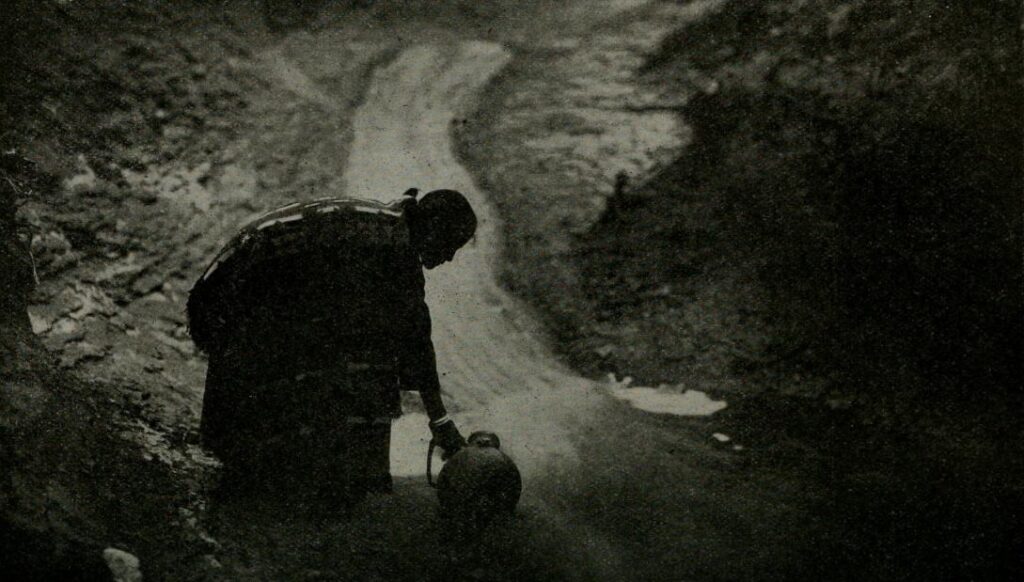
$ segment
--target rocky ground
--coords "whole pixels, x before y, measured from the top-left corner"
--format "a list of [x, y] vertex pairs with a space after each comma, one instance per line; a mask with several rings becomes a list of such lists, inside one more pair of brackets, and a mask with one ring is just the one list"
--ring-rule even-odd
[[331, 176], [303, 174], [295, 159], [343, 158], [350, 135], [344, 113], [325, 123], [325, 113], [343, 112], [358, 102], [366, 71], [389, 45], [336, 44], [334, 67], [316, 71], [337, 97], [326, 104], [291, 78], [295, 70], [288, 55], [303, 39], [273, 45], [257, 7], [242, 3], [227, 11], [197, 4], [187, 9], [163, 4], [46, 3], [14, 12], [23, 18], [5, 21], [17, 41], [5, 67], [5, 119], [13, 120], [5, 137], [6, 203], [17, 197], [17, 235], [8, 248], [31, 250], [32, 265], [19, 256], [3, 256], [39, 281], [28, 302], [29, 337], [16, 321], [4, 344], [6, 450], [16, 455], [5, 499], [15, 566], [46, 576], [50, 552], [60, 556], [49, 575], [68, 570], [93, 580], [103, 545], [113, 545], [145, 557], [144, 571], [152, 578], [185, 579], [215, 575], [220, 567], [211, 553], [220, 546], [202, 529], [203, 495], [217, 464], [195, 446], [205, 365], [188, 338], [183, 298], [211, 256], [242, 222], [260, 211], [331, 181]]
[[[282, 37], [269, 34], [257, 7], [243, 2], [226, 9], [197, 4], [183, 11], [166, 4], [47, 3], [21, 9], [18, 50], [5, 61], [5, 118], [12, 122], [5, 138], [5, 262], [21, 278], [5, 282], [5, 319], [12, 333], [5, 336], [5, 451], [12, 461], [5, 501], [5, 539], [14, 568], [34, 577], [105, 578], [101, 550], [109, 546], [138, 555], [149, 579], [253, 579], [307, 577], [419, 576], [435, 567], [428, 546], [411, 552], [409, 536], [434, 537], [432, 512], [407, 527], [366, 534], [365, 530], [432, 507], [429, 493], [421, 487], [401, 487], [397, 500], [369, 506], [348, 525], [337, 523], [328, 533], [288, 505], [208, 508], [205, 492], [216, 477], [216, 462], [195, 445], [204, 363], [188, 339], [183, 307], [188, 289], [221, 243], [250, 216], [286, 201], [344, 191], [353, 115], [376, 68], [408, 45], [480, 36], [523, 42], [529, 27], [559, 31], [544, 37], [553, 44], [561, 34], [583, 34], [576, 5], [532, 19], [515, 10], [437, 11], [433, 6], [327, 12], [299, 23], [313, 32], [289, 32], [291, 22], [274, 22]], [[502, 546], [507, 576], [572, 578], [615, 567], [565, 555], [566, 537], [588, 531], [589, 526], [553, 523], [543, 510], [526, 508], [529, 518], [512, 546]], [[467, 26], [453, 33], [450, 20], [457, 15]], [[488, 24], [496, 20], [505, 24], [497, 33]]]
[[[771, 207], [769, 201], [729, 197], [746, 191], [801, 192], [804, 167], [784, 164], [807, 150], [807, 132], [793, 130], [812, 98], [781, 116], [761, 100], [773, 62], [798, 62], [779, 77], [800, 89], [836, 84], [808, 71], [833, 56], [794, 52], [798, 41], [820, 32], [838, 40], [859, 26], [859, 3], [830, 2], [826, 27], [788, 2], [771, 2], [771, 23], [728, 2], [314, 3], [296, 12], [274, 2], [17, 3], [4, 29], [14, 49], [3, 54], [2, 213], [2, 299], [0, 441], [4, 466], [2, 542], [9, 567], [40, 579], [108, 579], [102, 550], [111, 546], [139, 555], [147, 579], [419, 579], [450, 574], [424, 541], [438, 535], [431, 494], [417, 479], [401, 479], [395, 496], [370, 500], [348, 520], [312, 520], [288, 503], [253, 499], [210, 508], [205, 494], [218, 464], [195, 445], [205, 364], [188, 339], [183, 299], [212, 254], [249, 217], [281, 203], [405, 180], [452, 182], [497, 207], [464, 270], [431, 282], [447, 389], [463, 419], [521, 434], [523, 468], [532, 476], [520, 520], [492, 536], [485, 572], [495, 579], [920, 579], [952, 572], [984, 580], [1010, 572], [1020, 472], [1012, 399], [926, 408], [890, 398], [914, 423], [866, 415], [882, 429], [867, 429], [851, 407], [879, 401], [824, 372], [828, 345], [809, 350], [823, 313], [807, 288], [786, 291], [764, 272], [799, 273], [800, 261], [781, 262], [754, 250], [804, 248], [807, 239], [773, 241], [773, 231], [722, 209]], [[648, 415], [603, 395], [625, 391], [625, 375], [668, 396], [693, 387], [730, 400], [730, 416], [710, 421]], [[554, 362], [528, 308], [490, 282], [495, 234], [504, 236], [502, 283], [542, 314], [557, 353], [586, 377], [618, 381], [602, 387]], [[474, 87], [489, 75], [489, 55], [506, 64], [473, 104]], [[471, 177], [449, 157], [448, 128]], [[859, 60], [847, 49], [843, 74], [857, 75]], [[938, 67], [937, 84], [956, 85], [957, 75]], [[950, 58], [910, 61], [918, 73]], [[380, 157], [393, 136], [402, 155]], [[440, 127], [421, 132], [404, 114]], [[570, 399], [562, 388], [581, 388], [589, 395]], [[456, 307], [474, 312], [464, 321], [449, 314]]]
[[[624, 200], [642, 190], [674, 162], [680, 149], [692, 141], [692, 128], [677, 114], [689, 95], [667, 95], [642, 75], [642, 66], [667, 35], [719, 6], [712, 3], [661, 3], [640, 7], [598, 34], [567, 39], [555, 47], [527, 47], [485, 95], [487, 109], [502, 113], [460, 133], [465, 159], [479, 169], [482, 183], [497, 194], [496, 201], [512, 225], [506, 243], [508, 263], [505, 279], [511, 289], [532, 299], [550, 318], [562, 351], [575, 365], [593, 375], [618, 374], [650, 385], [687, 383], [689, 387], [721, 393], [736, 392], [736, 379], [727, 371], [736, 354], [760, 355], [763, 330], [755, 316], [758, 300], [740, 274], [700, 272], [718, 267], [701, 242], [715, 228], [696, 196], [672, 191], [673, 216], [685, 216], [695, 229], [688, 240], [671, 240], [667, 216], [651, 221], [636, 220], [617, 229], [610, 223]], [[606, 244], [594, 240], [594, 233], [611, 231]]]
[[[679, 17], [697, 4], [642, 7], [615, 26], [632, 31], [627, 45], [602, 51], [614, 34], [515, 62], [484, 97], [495, 116], [462, 132], [464, 158], [475, 167], [509, 222], [504, 280], [544, 312], [564, 357], [593, 376], [609, 374], [681, 390], [695, 386], [730, 399], [726, 431], [758, 444], [769, 464], [798, 465], [826, 487], [839, 491], [822, 511], [833, 524], [834, 559], [857, 571], [865, 547], [884, 557], [865, 577], [923, 576], [925, 571], [996, 577], [1017, 533], [1001, 513], [1020, 498], [1019, 424], [1011, 410], [1019, 406], [1019, 333], [1001, 322], [1020, 319], [1020, 149], [1019, 96], [1008, 93], [1021, 79], [1013, 32], [1020, 19], [1010, 2], [984, 9], [944, 10], [935, 3], [783, 2], [756, 4], [722, 2], [694, 23]], [[651, 47], [644, 15], [653, 10], [669, 11], [658, 20], [674, 29]], [[662, 136], [642, 132], [645, 120], [676, 116], [681, 122]], [[579, 78], [594, 70], [614, 82], [595, 90]], [[659, 144], [686, 144], [683, 156], [657, 157]], [[633, 136], [619, 136], [617, 119], [628, 119]], [[600, 156], [590, 155], [583, 145], [600, 143]], [[890, 522], [893, 510], [903, 515], [900, 526]]]

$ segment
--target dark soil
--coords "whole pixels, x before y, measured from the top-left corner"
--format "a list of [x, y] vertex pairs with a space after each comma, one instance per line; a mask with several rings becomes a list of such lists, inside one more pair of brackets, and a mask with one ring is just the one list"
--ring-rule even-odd
[[[1021, 278], [1022, 105], [1018, 6], [1010, 2], [953, 9], [941, 3], [782, 2], [735, 3], [668, 36], [635, 72], [637, 94], [653, 88], [658, 96], [630, 109], [677, 111], [692, 130], [693, 142], [680, 159], [642, 175], [599, 185], [535, 169], [553, 165], [521, 137], [507, 132], [499, 116], [467, 131], [465, 154], [506, 213], [507, 284], [545, 313], [566, 359], [594, 376], [628, 375], [644, 385], [673, 384], [728, 395], [724, 430], [761, 449], [758, 462], [803, 470], [826, 491], [819, 542], [837, 568], [828, 574], [853, 579], [1004, 579], [1020, 567], [1011, 556], [1022, 537], [1017, 523], [1022, 501], [1020, 356]], [[528, 116], [530, 81], [559, 73], [527, 64], [535, 56], [525, 51], [488, 96], [491, 109]], [[571, 214], [602, 198], [603, 213]]]
[[[271, 24], [282, 36], [269, 34], [260, 3], [55, 2], [17, 3], [4, 25], [14, 49], [3, 54], [2, 268], [2, 303], [0, 423], [5, 474], [2, 492], [3, 562], [6, 570], [26, 579], [110, 579], [100, 553], [109, 546], [136, 554], [147, 579], [249, 579], [405, 577], [446, 576], [443, 554], [432, 545], [436, 535], [435, 500], [419, 479], [395, 495], [368, 503], [350, 521], [331, 515], [325, 528], [290, 503], [206, 505], [206, 490], [217, 478], [216, 462], [198, 448], [196, 431], [205, 365], [189, 339], [184, 310], [186, 292], [218, 248], [244, 220], [269, 207], [324, 193], [341, 193], [351, 132], [349, 121], [376, 66], [393, 58], [404, 45], [471, 37], [512, 37], [539, 22], [571, 18], [557, 10], [534, 19], [517, 7], [437, 8], [434, 3], [381, 4], [362, 11], [341, 3], [317, 15], [290, 12]], [[509, 553], [494, 556], [490, 569], [502, 579], [592, 579], [590, 554], [571, 555], [578, 545], [562, 543], [581, 526], [560, 526], [547, 513], [526, 511], [498, 545]], [[496, 18], [508, 24], [497, 31], [488, 24]], [[390, 527], [400, 517], [409, 527]], [[451, 25], [462, 14], [466, 27]]]
[[[153, 381], [160, 371], [184, 368], [182, 355], [172, 347], [183, 321], [173, 308], [147, 314], [165, 331], [156, 344], [137, 343], [135, 353], [114, 348], [139, 334], [128, 308], [142, 297], [171, 291], [168, 282], [187, 285], [181, 271], [210, 248], [175, 254], [172, 241], [190, 236], [181, 229], [190, 216], [125, 179], [128, 172], [143, 174], [158, 168], [197, 167], [246, 127], [247, 93], [257, 84], [240, 66], [260, 42], [259, 30], [245, 38], [237, 32], [247, 15], [204, 4], [85, 2], [14, 2], [4, 6], [3, 35], [8, 43], [0, 62], [0, 111], [2, 162], [0, 173], [0, 368], [0, 442], [3, 452], [2, 524], [3, 570], [12, 579], [110, 580], [101, 552], [112, 546], [142, 557], [146, 579], [202, 579], [214, 571], [207, 557], [217, 546], [197, 522], [214, 462], [195, 447], [194, 410], [182, 405], [181, 386], [192, 379]], [[138, 370], [125, 369], [123, 356], [134, 355]]]
[[[111, 545], [139, 555], [147, 579], [344, 579], [374, 570], [381, 579], [446, 576], [441, 560], [422, 540], [438, 535], [429, 491], [401, 480], [397, 496], [372, 499], [347, 520], [318, 525], [287, 504], [245, 500], [208, 509], [203, 498], [217, 465], [195, 445], [203, 362], [187, 336], [183, 297], [210, 255], [249, 215], [284, 201], [339, 189], [352, 131], [348, 122], [374, 67], [411, 43], [467, 37], [505, 41], [517, 57], [482, 97], [481, 113], [455, 124], [463, 155], [505, 220], [505, 284], [545, 314], [563, 357], [590, 376], [631, 376], [639, 383], [701, 389], [730, 400], [730, 408], [710, 421], [652, 417], [608, 399], [597, 418], [574, 419], [572, 439], [588, 462], [586, 475], [553, 473], [534, 495], [549, 499], [551, 513], [529, 511], [509, 527], [490, 568], [508, 579], [599, 579], [627, 555], [638, 579], [1012, 579], [1020, 575], [1023, 436], [1020, 425], [1021, 71], [1018, 4], [953, 7], [937, 2], [653, 2], [594, 25], [588, 3], [435, 3], [123, 2], [9, 1], [0, 28], [8, 44], [0, 59], [0, 568], [18, 579], [109, 580], [100, 552]], [[712, 425], [745, 446], [743, 451], [706, 443]], [[609, 451], [628, 451], [629, 465]]]

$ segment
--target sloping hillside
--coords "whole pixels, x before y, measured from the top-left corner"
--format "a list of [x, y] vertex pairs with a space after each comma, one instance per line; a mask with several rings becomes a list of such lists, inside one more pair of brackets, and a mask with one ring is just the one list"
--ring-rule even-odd
[[[489, 97], [506, 115], [467, 131], [465, 154], [508, 214], [509, 285], [546, 313], [568, 359], [593, 375], [632, 376], [639, 383], [703, 388], [730, 398], [729, 430], [769, 452], [762, 460], [811, 470], [835, 495], [822, 518], [835, 527], [826, 545], [854, 577], [886, 579], [1005, 576], [1016, 534], [1011, 514], [1021, 499], [1020, 349], [1021, 296], [1022, 86], [1018, 2], [952, 6], [943, 2], [786, 1], [725, 3], [711, 16], [681, 25], [635, 68], [614, 75], [637, 87], [594, 105], [577, 100], [551, 117], [551, 130], [567, 134], [566, 143], [602, 129], [589, 120], [593, 109], [680, 115], [686, 152], [664, 166], [624, 164], [610, 148], [579, 159], [504, 130], [512, 118], [544, 114], [529, 88], [531, 79], [560, 74], [554, 69], [514, 69]], [[566, 73], [567, 94], [581, 95]], [[880, 558], [868, 565], [860, 558], [867, 552]], [[563, 49], [569, 54], [587, 52], [583, 45]], [[537, 226], [561, 219], [561, 229]]]
[[215, 548], [195, 518], [212, 461], [195, 447], [186, 422], [174, 427], [161, 420], [188, 417], [188, 410], [167, 407], [158, 390], [126, 372], [106, 376], [83, 373], [82, 367], [112, 360], [110, 340], [132, 334], [132, 326], [103, 328], [130, 301], [160, 288], [166, 273], [149, 258], [182, 219], [124, 177], [169, 164], [194, 165], [231, 135], [248, 103], [243, 94], [255, 81], [223, 56], [234, 55], [236, 65], [248, 59], [252, 40], [235, 33], [239, 14], [226, 14], [199, 3], [182, 4], [89, 2], [13, 2], [5, 5], [2, 25], [7, 47], [0, 59], [0, 126], [0, 274], [0, 448], [3, 452], [3, 480], [0, 486], [0, 541], [4, 573], [17, 579], [107, 580], [111, 576], [101, 552], [111, 546], [146, 557], [146, 579], [198, 578], [212, 570], [205, 556]]

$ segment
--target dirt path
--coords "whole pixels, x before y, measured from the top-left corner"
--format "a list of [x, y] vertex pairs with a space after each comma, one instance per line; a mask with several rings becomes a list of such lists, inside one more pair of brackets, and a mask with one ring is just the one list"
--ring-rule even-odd
[[[456, 188], [469, 196], [481, 220], [477, 237], [451, 264], [427, 274], [427, 291], [445, 396], [465, 432], [485, 428], [496, 431], [524, 474], [526, 488], [517, 520], [487, 534], [484, 569], [491, 580], [769, 579], [805, 557], [801, 544], [779, 538], [777, 531], [798, 531], [805, 516], [790, 500], [808, 496], [793, 477], [745, 471], [743, 457], [711, 440], [712, 421], [643, 413], [611, 395], [614, 385], [590, 381], [556, 361], [530, 311], [496, 284], [501, 225], [490, 200], [453, 154], [452, 129], [473, 113], [477, 93], [513, 58], [500, 44], [439, 37], [434, 43], [401, 47], [390, 34], [354, 40], [341, 29], [286, 37], [242, 66], [259, 81], [247, 131], [230, 144], [219, 146], [217, 159], [154, 161], [144, 173], [124, 172], [136, 199], [109, 202], [116, 222], [90, 214], [96, 198], [73, 195], [103, 188], [69, 188], [68, 224], [88, 218], [100, 226], [91, 227], [124, 247], [123, 238], [140, 250], [117, 258], [97, 253], [47, 282], [32, 313], [35, 329], [68, 368], [129, 393], [144, 418], [187, 439], [199, 411], [204, 364], [188, 340], [182, 306], [190, 286], [224, 239], [249, 217], [286, 202], [334, 194], [391, 200], [409, 188]], [[437, 548], [436, 499], [424, 480], [427, 422], [411, 402], [393, 435], [392, 468], [398, 479], [394, 496], [372, 496], [348, 519], [313, 520], [296, 507], [267, 500], [242, 500], [215, 508], [202, 520], [217, 541], [210, 556], [211, 577], [231, 580], [354, 579], [413, 580], [450, 575]], [[155, 457], [191, 476], [189, 462], [167, 457], [167, 435], [140, 424], [125, 436], [143, 440]], [[585, 35], [584, 24], [576, 23], [575, 33]]]
[[[794, 476], [741, 472], [745, 460], [728, 447], [715, 447], [710, 420], [644, 414], [609, 396], [609, 385], [592, 382], [569, 371], [554, 359], [526, 310], [494, 283], [500, 224], [491, 203], [451, 152], [450, 127], [472, 112], [475, 92], [509, 60], [509, 54], [496, 44], [465, 42], [454, 47], [416, 46], [376, 73], [365, 102], [354, 119], [355, 136], [346, 176], [348, 195], [389, 200], [407, 188], [456, 188], [468, 195], [482, 220], [474, 244], [460, 252], [453, 263], [428, 274], [427, 294], [434, 320], [434, 335], [445, 392], [458, 409], [457, 418], [465, 429], [489, 428], [499, 432], [526, 475], [525, 512], [544, 518], [529, 522], [523, 535], [536, 536], [541, 531], [573, 549], [571, 562], [578, 571], [604, 579], [671, 579], [709, 573], [755, 579], [803, 560], [800, 541], [789, 540], [784, 549], [770, 539], [779, 528], [799, 532], [804, 508], [815, 496]], [[422, 416], [411, 414], [398, 425], [393, 465], [396, 474], [420, 475], [426, 435]]]
[[[95, 3], [39, 2], [46, 32], [26, 45], [30, 74], [10, 94], [38, 95], [41, 106], [13, 135], [28, 142], [10, 151], [62, 185], [31, 193], [18, 212], [29, 228], [39, 283], [28, 310], [32, 329], [49, 354], [31, 348], [6, 390], [0, 438], [15, 426], [19, 445], [0, 457], [15, 469], [2, 492], [8, 512], [30, 535], [14, 542], [26, 563], [54, 550], [63, 568], [78, 572], [108, 544], [138, 555], [147, 580], [459, 580], [441, 553], [437, 499], [424, 480], [427, 423], [414, 397], [393, 432], [394, 495], [372, 495], [348, 516], [314, 514], [316, 508], [268, 495], [214, 501], [202, 495], [218, 466], [197, 443], [206, 362], [189, 339], [184, 305], [189, 289], [219, 248], [246, 220], [285, 203], [331, 195], [392, 199], [408, 188], [457, 188], [469, 195], [482, 220], [478, 236], [451, 264], [426, 276], [445, 397], [463, 430], [494, 429], [525, 475], [525, 492], [516, 518], [486, 532], [477, 580], [755, 580], [897, 578], [905, 572], [943, 572], [943, 563], [980, 564], [1003, 548], [985, 521], [1008, 505], [983, 454], [975, 477], [952, 480], [958, 462], [937, 454], [917, 479], [893, 478], [920, 465], [901, 462], [917, 450], [898, 438], [876, 451], [860, 445], [836, 457], [816, 455], [811, 434], [771, 433], [780, 446], [731, 441], [717, 416], [680, 417], [680, 390], [697, 387], [730, 398], [758, 379], [731, 368], [716, 348], [685, 358], [673, 336], [710, 344], [698, 330], [727, 320], [764, 339], [744, 318], [748, 305], [711, 284], [706, 296], [652, 285], [644, 271], [587, 289], [614, 308], [586, 321], [593, 338], [562, 352], [587, 378], [561, 364], [523, 298], [555, 316], [545, 298], [561, 302], [581, 280], [559, 255], [579, 257], [574, 241], [602, 215], [622, 171], [635, 187], [688, 143], [690, 131], [678, 112], [686, 91], [665, 95], [641, 84], [668, 75], [643, 67], [670, 33], [678, 44], [708, 33], [725, 62], [747, 60], [706, 27], [692, 27], [721, 0], [532, 0], [482, 3], [429, 0], [324, 3], [321, 17], [301, 28], [269, 33], [263, 26], [259, 0], [186, 10], [163, 1], [109, 11]], [[671, 318], [642, 307], [638, 326], [621, 316], [624, 301], [656, 297]], [[605, 372], [638, 376], [666, 386], [640, 389], [589, 379]], [[673, 208], [710, 235], [718, 225], [673, 198]], [[973, 452], [993, 427], [978, 425], [979, 440], [946, 434], [949, 445]], [[694, 391], [686, 405], [712, 412], [723, 404]], [[611, 275], [627, 263], [594, 246]], [[780, 47], [771, 43], [752, 57], [753, 73]], [[692, 62], [683, 58], [669, 68], [689, 85]], [[648, 250], [647, 223], [639, 220], [637, 243], [622, 246]], [[864, 472], [854, 467], [862, 450], [881, 459]], [[948, 549], [956, 551], [930, 564], [908, 560]], [[758, 414], [791, 415], [794, 409], [781, 401]], [[52, 360], [67, 373], [36, 375]], [[65, 540], [84, 541], [81, 550], [65, 551]], [[679, 241], [674, 231], [665, 233], [671, 254]], [[34, 50], [42, 37], [54, 50]]]
[[[443, 386], [464, 430], [488, 427], [506, 436], [507, 450], [517, 459], [528, 484], [519, 521], [490, 533], [486, 565], [490, 579], [624, 579], [614, 543], [598, 530], [572, 520], [563, 507], [546, 498], [557, 489], [557, 475], [575, 471], [579, 462], [569, 417], [586, 418], [604, 400], [590, 381], [572, 374], [556, 362], [538, 338], [537, 327], [518, 304], [494, 283], [494, 264], [499, 224], [488, 202], [453, 156], [449, 135], [450, 123], [471, 109], [475, 93], [510, 57], [499, 45], [469, 42], [452, 47], [415, 46], [375, 73], [368, 93], [353, 122], [354, 139], [345, 176], [348, 196], [392, 200], [408, 188], [457, 188], [471, 198], [482, 224], [476, 239], [452, 264], [428, 274], [427, 293], [433, 316], [434, 334]], [[225, 560], [234, 572], [249, 572], [255, 580], [273, 574], [292, 578], [297, 570], [325, 577], [420, 579], [425, 572], [445, 576], [445, 565], [436, 546], [436, 503], [423, 478], [427, 438], [426, 417], [413, 411], [400, 421], [393, 437], [393, 472], [400, 477], [395, 495], [373, 498], [358, 508], [351, 519], [322, 527], [282, 506], [236, 504], [216, 512], [214, 532], [226, 545]]]
[[[489, 533], [484, 567], [490, 579], [557, 579], [604, 580], [714, 578], [770, 579], [774, 570], [788, 571], [803, 558], [801, 543], [774, 541], [772, 531], [800, 529], [804, 504], [811, 496], [794, 477], [743, 472], [744, 458], [711, 440], [711, 420], [646, 414], [611, 396], [611, 386], [578, 376], [555, 360], [529, 310], [495, 284], [501, 227], [490, 201], [454, 156], [450, 129], [473, 112], [476, 94], [512, 57], [498, 43], [466, 42], [410, 46], [372, 74], [370, 86], [352, 121], [353, 138], [343, 178], [345, 195], [391, 201], [408, 188], [455, 188], [467, 194], [481, 219], [478, 235], [451, 263], [426, 275], [443, 390], [463, 430], [496, 430], [524, 473], [525, 487], [519, 520]], [[244, 579], [292, 578], [301, 573], [313, 579], [417, 579], [448, 574], [435, 544], [438, 534], [433, 493], [425, 484], [426, 417], [412, 409], [395, 425], [391, 469], [399, 478], [394, 496], [372, 497], [349, 518], [321, 527], [287, 507], [235, 505], [216, 514], [213, 534], [225, 544], [222, 559], [230, 571]], [[327, 112], [330, 91], [310, 80], [278, 51], [266, 59], [274, 75], [286, 79]]]
[[[407, 49], [394, 63], [378, 72], [365, 102], [354, 120], [355, 139], [346, 176], [348, 195], [391, 200], [410, 186], [426, 191], [444, 187], [457, 189], [467, 194], [479, 214], [480, 228], [474, 241], [459, 253], [456, 261], [428, 274], [427, 295], [433, 317], [434, 337], [444, 389], [455, 406], [478, 425], [508, 424], [501, 417], [506, 414], [521, 422], [530, 403], [570, 395], [584, 408], [593, 384], [560, 366], [537, 337], [537, 327], [514, 300], [495, 284], [494, 262], [498, 246], [499, 224], [491, 205], [453, 156], [449, 130], [452, 122], [469, 112], [475, 92], [509, 60], [509, 54], [496, 44], [469, 42], [450, 48], [423, 46]], [[519, 442], [518, 446], [532, 458], [544, 454], [568, 454], [553, 425], [528, 431], [531, 439], [545, 438], [549, 444]], [[528, 433], [520, 427], [515, 433]]]
[[[466, 42], [453, 46], [414, 46], [375, 73], [368, 93], [353, 122], [354, 139], [345, 176], [347, 195], [388, 200], [409, 188], [457, 188], [471, 198], [482, 225], [473, 244], [459, 253], [455, 262], [428, 274], [428, 290], [443, 387], [464, 430], [487, 428], [503, 434], [505, 447], [522, 468], [526, 483], [519, 521], [491, 533], [486, 568], [493, 579], [638, 579], [677, 579], [709, 567], [720, 572], [751, 575], [749, 557], [763, 558], [749, 549], [794, 513], [776, 501], [795, 496], [794, 485], [785, 479], [749, 483], [737, 475], [738, 457], [709, 443], [708, 420], [648, 415], [609, 396], [608, 386], [579, 377], [555, 361], [526, 310], [495, 284], [495, 264], [500, 224], [487, 198], [452, 154], [450, 124], [471, 112], [476, 91], [508, 61], [509, 54], [497, 44]], [[256, 578], [272, 572], [293, 573], [304, 565], [318, 575], [415, 579], [424, 573], [445, 574], [436, 546], [435, 503], [422, 478], [427, 437], [425, 416], [410, 412], [397, 425], [393, 439], [393, 472], [400, 477], [395, 495], [369, 499], [349, 520], [321, 529], [283, 509], [234, 507], [220, 517], [230, 560], [255, 563]], [[265, 549], [278, 548], [271, 557]]]

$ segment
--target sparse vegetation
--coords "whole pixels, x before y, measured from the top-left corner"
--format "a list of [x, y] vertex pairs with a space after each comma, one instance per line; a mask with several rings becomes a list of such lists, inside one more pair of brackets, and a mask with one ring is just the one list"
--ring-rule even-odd
[[[1007, 512], [1019, 501], [1021, 373], [1021, 221], [1024, 124], [1019, 2], [778, 0], [766, 2], [726, 2], [718, 12], [676, 30], [641, 66], [642, 76], [661, 97], [645, 107], [678, 111], [694, 133], [683, 157], [617, 196], [606, 215], [580, 234], [535, 227], [558, 217], [566, 200], [588, 201], [595, 189], [531, 173], [534, 168], [493, 167], [502, 157], [479, 147], [467, 152], [507, 215], [510, 286], [546, 312], [568, 360], [594, 375], [629, 375], [646, 385], [668, 382], [709, 390], [730, 399], [725, 430], [764, 449], [759, 461], [809, 471], [832, 494], [819, 509], [824, 526], [818, 542], [836, 566], [828, 575], [858, 579], [1005, 579], [1012, 571], [1013, 523]], [[516, 87], [529, 79], [512, 78], [493, 99], [514, 109]], [[490, 138], [500, 122], [477, 130]]]
[[844, 393], [867, 396], [915, 391], [972, 398], [981, 392], [997, 398], [1018, 389], [1021, 309], [1022, 76], [1018, 34], [1019, 4], [1012, 2], [956, 5], [945, 2], [731, 2], [724, 12], [668, 39], [646, 67], [653, 79], [670, 78], [675, 92], [697, 92], [683, 113], [696, 130], [696, 148], [671, 171], [686, 176], [686, 185], [718, 198], [716, 213], [728, 244], [744, 259], [756, 263], [760, 280], [771, 291], [780, 347], [807, 345], [806, 364], [843, 370], [836, 378]]

